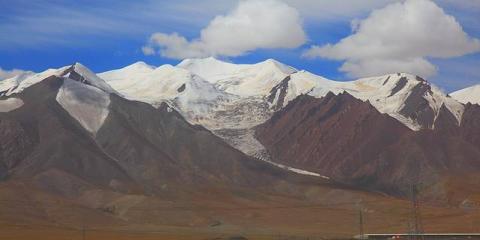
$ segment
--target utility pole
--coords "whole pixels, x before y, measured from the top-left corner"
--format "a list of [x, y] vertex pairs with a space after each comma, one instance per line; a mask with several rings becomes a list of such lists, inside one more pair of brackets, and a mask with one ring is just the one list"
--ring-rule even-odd
[[364, 222], [363, 209], [363, 205], [361, 200], [356, 203], [356, 207], [358, 208], [358, 221], [359, 233], [360, 239], [366, 239], [364, 233], [365, 235], [364, 226]]
[[361, 207], [359, 210], [359, 229], [360, 237], [361, 239], [365, 239], [364, 233], [365, 235], [364, 228], [364, 223], [363, 214], [363, 210]]
[[417, 187], [415, 183], [414, 182], [411, 186], [411, 201], [412, 205], [411, 208], [411, 212], [412, 226], [411, 224], [412, 230], [412, 234], [411, 239], [414, 240], [423, 240], [424, 238], [422, 234], [423, 234], [422, 221], [421, 223], [420, 206], [417, 197]]

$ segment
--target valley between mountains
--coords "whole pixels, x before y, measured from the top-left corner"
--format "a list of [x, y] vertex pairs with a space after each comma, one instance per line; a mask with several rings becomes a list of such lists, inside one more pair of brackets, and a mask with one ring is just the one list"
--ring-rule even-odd
[[[54, 239], [78, 238], [78, 232], [87, 229], [92, 239], [100, 239], [123, 232], [150, 239], [228, 239], [234, 235], [252, 239], [275, 239], [279, 236], [347, 238], [358, 234], [358, 213], [362, 212], [368, 232], [406, 232], [408, 228], [411, 205], [412, 186], [416, 189], [422, 208], [423, 228], [429, 232], [475, 232], [480, 224], [480, 90], [477, 85], [448, 95], [424, 78], [406, 73], [395, 73], [345, 82], [332, 80], [288, 66], [272, 59], [254, 64], [235, 64], [212, 58], [182, 60], [178, 65], [151, 66], [141, 62], [102, 73], [94, 73], [80, 63], [38, 73], [26, 73], [0, 82], [0, 225], [5, 236], [29, 239], [36, 232], [47, 232]], [[19, 226], [29, 226], [29, 231], [15, 231]]]

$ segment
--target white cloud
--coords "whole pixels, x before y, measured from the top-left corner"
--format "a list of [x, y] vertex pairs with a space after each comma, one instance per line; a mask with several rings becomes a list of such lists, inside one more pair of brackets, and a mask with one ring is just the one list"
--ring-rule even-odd
[[410, 72], [425, 77], [429, 77], [435, 74], [437, 68], [429, 62], [427, 58], [450, 58], [480, 51], [480, 41], [467, 35], [455, 18], [447, 14], [431, 0], [408, 0], [404, 2], [393, 3], [381, 9], [373, 11], [368, 18], [351, 24], [355, 27], [352, 34], [333, 45], [329, 44], [322, 46], [313, 46], [303, 54], [311, 58], [320, 57], [345, 61], [340, 70], [352, 76], [359, 77], [375, 75], [393, 72]]
[[155, 49], [151, 47], [147, 46], [143, 46], [145, 47], [142, 47], [142, 51], [144, 54], [148, 56], [149, 55], [154, 55], [155, 53]]
[[340, 71], [348, 73], [351, 77], [361, 77], [391, 73], [400, 72], [404, 72], [413, 73], [427, 78], [434, 75], [437, 71], [437, 67], [432, 64], [428, 61], [423, 58], [392, 59], [371, 58], [371, 59], [362, 60], [358, 61], [347, 61], [340, 67]]
[[20, 69], [5, 70], [0, 67], [0, 81], [6, 79], [19, 75], [25, 73], [31, 73], [30, 71], [18, 70]]
[[285, 2], [294, 7], [298, 9], [302, 15], [313, 20], [331, 20], [355, 17], [369, 12], [373, 9], [386, 6], [388, 4], [400, 0], [349, 0], [347, 4], [346, 1], [324, 0], [282, 0]]
[[158, 53], [165, 57], [179, 59], [191, 57], [220, 56], [238, 56], [257, 49], [290, 48], [295, 48], [306, 42], [306, 35], [303, 29], [301, 20], [297, 10], [282, 2], [275, 0], [247, 0], [239, 2], [234, 10], [227, 14], [217, 16], [209, 23], [207, 27], [201, 30], [200, 37], [190, 41], [177, 33], [167, 34], [161, 32], [152, 34], [148, 43], [143, 49], [146, 54], [152, 53], [154, 49], [158, 49]]

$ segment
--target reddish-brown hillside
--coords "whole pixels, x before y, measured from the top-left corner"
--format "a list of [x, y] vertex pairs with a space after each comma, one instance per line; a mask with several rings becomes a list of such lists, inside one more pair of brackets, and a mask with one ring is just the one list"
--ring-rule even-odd
[[381, 113], [368, 103], [357, 99], [346, 93], [335, 95], [331, 93], [320, 99], [304, 95], [291, 102], [268, 121], [257, 127], [256, 136], [268, 150], [274, 161], [287, 165], [310, 171], [316, 172], [342, 182], [377, 191], [403, 195], [408, 194], [410, 183], [417, 183], [428, 196], [445, 198], [447, 190], [443, 181], [445, 176], [460, 176], [480, 170], [480, 147], [478, 143], [479, 115], [475, 113], [478, 109], [472, 106], [467, 107], [461, 126], [457, 126], [449, 111], [440, 110], [434, 130], [412, 131], [392, 117]]

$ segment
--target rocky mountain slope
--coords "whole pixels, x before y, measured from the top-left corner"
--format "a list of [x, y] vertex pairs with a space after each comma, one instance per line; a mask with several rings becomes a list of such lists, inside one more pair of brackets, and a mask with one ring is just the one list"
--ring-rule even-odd
[[[368, 189], [390, 193], [396, 195], [408, 195], [410, 185], [415, 184], [424, 190], [424, 194], [434, 198], [450, 199], [448, 182], [448, 178], [461, 179], [465, 176], [477, 174], [480, 170], [480, 143], [474, 136], [480, 133], [478, 125], [480, 118], [476, 113], [480, 108], [478, 105], [467, 105], [462, 121], [459, 125], [456, 118], [447, 107], [442, 106], [435, 121], [435, 128], [414, 131], [388, 115], [380, 112], [368, 102], [363, 102], [346, 92], [336, 95], [331, 92], [321, 98], [314, 98], [307, 95], [303, 95], [290, 102], [285, 108], [275, 113], [271, 119], [257, 127], [256, 135], [259, 140], [268, 150], [274, 160], [286, 165], [319, 173], [335, 180]], [[466, 192], [462, 197], [467, 197], [472, 192]], [[474, 184], [480, 184], [477, 179]]]

